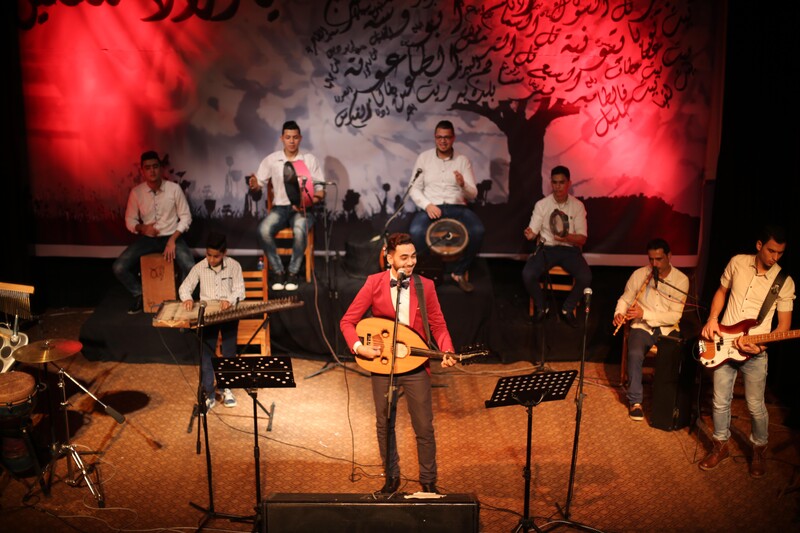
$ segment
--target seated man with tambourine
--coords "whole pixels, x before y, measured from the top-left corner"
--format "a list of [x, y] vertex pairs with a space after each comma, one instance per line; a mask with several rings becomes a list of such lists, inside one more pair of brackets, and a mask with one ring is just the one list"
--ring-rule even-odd
[[[263, 249], [266, 255], [273, 282], [271, 286], [273, 290], [296, 290], [298, 286], [298, 277], [305, 251], [308, 232], [314, 221], [308, 209], [324, 199], [324, 179], [317, 159], [311, 154], [299, 151], [302, 136], [299, 127], [295, 121], [288, 121], [283, 124], [281, 139], [283, 149], [270, 154], [261, 163], [256, 174], [249, 177], [250, 194], [260, 198], [261, 189], [271, 182], [274, 196], [271, 209], [259, 226], [259, 231]], [[293, 232], [292, 254], [289, 264], [287, 277], [276, 246], [275, 235], [284, 228], [291, 228]]]
[[529, 225], [523, 230], [527, 240], [537, 240], [537, 246], [534, 252], [528, 259], [522, 273], [523, 281], [534, 302], [536, 313], [533, 320], [541, 322], [549, 312], [539, 280], [542, 275], [554, 266], [560, 266], [575, 278], [575, 284], [565, 300], [560, 312], [561, 319], [572, 327], [577, 327], [577, 321], [573, 312], [584, 290], [591, 284], [592, 274], [581, 250], [587, 239], [586, 211], [583, 203], [569, 193], [571, 182], [569, 168], [558, 165], [551, 170], [551, 184], [553, 193], [538, 201], [535, 205]]

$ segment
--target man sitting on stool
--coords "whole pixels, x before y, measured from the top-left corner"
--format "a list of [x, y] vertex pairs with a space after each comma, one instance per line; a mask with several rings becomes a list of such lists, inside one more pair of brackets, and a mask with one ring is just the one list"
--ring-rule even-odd
[[672, 340], [660, 341], [662, 337], [677, 333], [677, 326], [682, 315], [689, 284], [688, 277], [677, 269], [672, 267], [670, 247], [664, 239], [656, 238], [647, 243], [647, 252], [649, 264], [638, 269], [631, 275], [620, 298], [617, 303], [613, 322], [615, 326], [620, 326], [628, 320], [632, 326], [627, 342], [627, 373], [628, 377], [627, 396], [629, 407], [629, 415], [632, 420], [640, 421], [644, 419], [642, 405], [643, 396], [642, 377], [642, 366], [646, 354], [654, 344], [658, 343], [658, 357], [664, 359], [680, 358], [680, 344]]
[[[528, 259], [522, 273], [523, 281], [534, 302], [536, 311], [534, 322], [541, 322], [549, 313], [543, 292], [539, 284], [539, 277], [554, 266], [560, 266], [575, 278], [575, 284], [565, 300], [560, 313], [562, 320], [572, 327], [577, 327], [577, 321], [573, 312], [585, 289], [591, 285], [592, 273], [580, 250], [587, 240], [586, 210], [583, 203], [568, 192], [571, 184], [569, 168], [563, 166], [555, 166], [551, 172], [552, 194], [538, 201], [535, 205], [529, 225], [524, 230], [525, 237], [529, 240], [538, 239], [539, 244], [536, 251]], [[554, 227], [564, 231], [554, 231]]]

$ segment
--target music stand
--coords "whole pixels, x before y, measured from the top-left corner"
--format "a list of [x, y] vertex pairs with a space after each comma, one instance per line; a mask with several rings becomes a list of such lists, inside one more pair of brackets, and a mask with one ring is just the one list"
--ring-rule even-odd
[[531, 527], [538, 532], [542, 532], [530, 517], [532, 429], [532, 408], [544, 401], [564, 400], [577, 374], [576, 370], [563, 371], [504, 377], [498, 381], [491, 398], [485, 401], [486, 408], [491, 408], [512, 405], [523, 405], [527, 411], [527, 454], [523, 477], [525, 481], [524, 494], [524, 509], [523, 516], [514, 531], [515, 533], [521, 531], [528, 532]]
[[260, 457], [257, 408], [260, 407], [267, 415], [269, 420], [267, 430], [271, 432], [275, 405], [274, 401], [268, 411], [258, 400], [256, 391], [260, 388], [291, 388], [296, 387], [293, 374], [291, 358], [274, 356], [249, 356], [232, 358], [214, 358], [212, 362], [218, 387], [245, 389], [253, 402], [254, 451], [256, 499], [254, 520], [254, 531], [260, 531], [262, 518], [260, 514], [261, 492]]

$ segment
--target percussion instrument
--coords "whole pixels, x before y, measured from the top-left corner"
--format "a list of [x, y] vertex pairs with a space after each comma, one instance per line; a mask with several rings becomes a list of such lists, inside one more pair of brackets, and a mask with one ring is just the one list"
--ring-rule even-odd
[[426, 244], [432, 253], [439, 256], [443, 261], [454, 261], [460, 258], [469, 243], [469, 236], [465, 225], [459, 221], [451, 218], [440, 218], [433, 222], [428, 228], [426, 235]]
[[292, 206], [307, 208], [313, 204], [314, 186], [310, 171], [302, 160], [288, 161], [284, 164], [284, 184], [286, 192]]
[[[221, 310], [221, 304], [219, 300], [208, 301], [204, 317], [204, 325], [209, 325], [233, 321], [266, 313], [301, 307], [305, 304], [294, 297], [255, 302], [242, 302], [225, 310]], [[199, 306], [196, 302], [190, 310], [186, 310], [181, 301], [168, 301], [162, 303], [153, 320], [153, 326], [157, 327], [180, 328], [196, 328], [198, 324]]]
[[554, 209], [550, 216], [549, 223], [550, 229], [553, 235], [563, 238], [569, 233], [569, 219], [568, 215], [559, 209]]
[[38, 391], [34, 379], [31, 375], [24, 372], [13, 371], [6, 373], [0, 374], [0, 422], [13, 418], [27, 417], [32, 412], [35, 404], [35, 398]]
[[18, 349], [14, 352], [15, 359], [20, 362], [36, 364], [60, 360], [76, 354], [83, 348], [81, 342], [64, 339], [49, 339], [34, 342]]
[[6, 372], [16, 363], [12, 353], [18, 348], [28, 343], [28, 337], [23, 333], [19, 333], [19, 318], [28, 319], [32, 318], [30, 307], [30, 295], [34, 293], [34, 287], [30, 286], [0, 282], [0, 312], [9, 315], [14, 315], [13, 328], [7, 329], [0, 326], [0, 372]]

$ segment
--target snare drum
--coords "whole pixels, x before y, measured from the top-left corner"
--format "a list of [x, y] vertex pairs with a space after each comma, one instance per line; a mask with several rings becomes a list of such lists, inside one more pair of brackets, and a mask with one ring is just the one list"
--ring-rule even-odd
[[428, 228], [426, 235], [426, 244], [432, 253], [439, 256], [444, 261], [454, 261], [459, 259], [468, 245], [469, 241], [469, 236], [465, 225], [456, 219], [448, 218], [442, 218], [433, 222]]
[[17, 418], [26, 417], [30, 415], [35, 405], [37, 390], [35, 379], [30, 375], [24, 372], [13, 371], [6, 373], [0, 374], [0, 421], [4, 421]]

